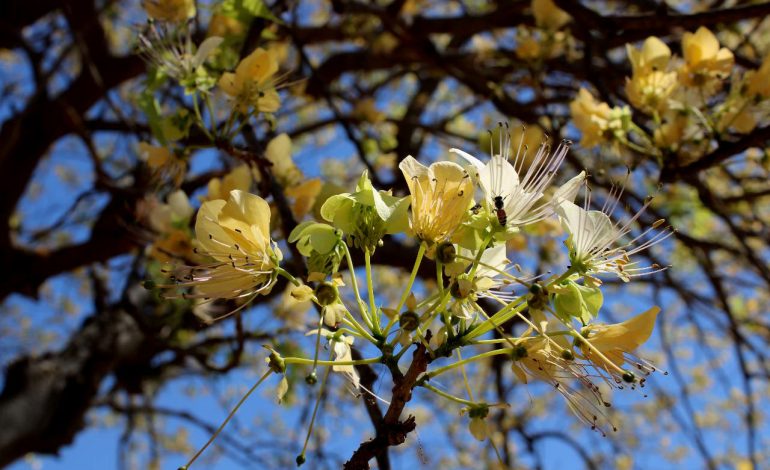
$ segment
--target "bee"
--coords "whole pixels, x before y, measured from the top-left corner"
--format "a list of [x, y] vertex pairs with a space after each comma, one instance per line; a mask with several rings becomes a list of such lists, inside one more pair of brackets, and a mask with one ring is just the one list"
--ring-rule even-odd
[[504, 209], [503, 196], [496, 196], [493, 198], [493, 202], [495, 209], [495, 211], [498, 221], [502, 227], [505, 227], [507, 223], [507, 215]]

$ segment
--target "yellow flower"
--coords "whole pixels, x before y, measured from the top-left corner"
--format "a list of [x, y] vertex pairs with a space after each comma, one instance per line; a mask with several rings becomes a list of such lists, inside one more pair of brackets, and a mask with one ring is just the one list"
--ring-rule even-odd
[[668, 106], [668, 98], [676, 88], [677, 84], [677, 76], [676, 72], [670, 72], [654, 71], [647, 74], [634, 76], [626, 79], [626, 91], [630, 103], [636, 108], [648, 113], [654, 111], [663, 112]]
[[695, 33], [685, 32], [682, 41], [682, 47], [685, 64], [680, 71], [680, 78], [685, 85], [703, 87], [713, 78], [719, 79], [727, 76], [731, 71], [734, 60], [732, 52], [726, 48], [721, 48], [715, 35], [705, 27], [700, 27]]
[[512, 370], [519, 380], [526, 384], [528, 383], [528, 375], [540, 380], [550, 383], [554, 381], [558, 374], [560, 362], [552, 351], [550, 343], [546, 337], [542, 336], [525, 343], [518, 343], [514, 353], [514, 360], [511, 365]]
[[635, 76], [645, 75], [655, 71], [660, 71], [665, 70], [671, 57], [671, 52], [667, 45], [657, 37], [651, 36], [646, 39], [640, 49], [635, 48], [629, 44], [626, 45], [627, 53], [632, 66], [632, 75]]
[[297, 220], [301, 220], [313, 207], [322, 187], [321, 179], [316, 178], [304, 181], [294, 186], [286, 188], [285, 192], [288, 197], [292, 198], [294, 202], [291, 206], [292, 213]]
[[208, 192], [206, 200], [225, 199], [229, 197], [231, 191], [235, 190], [248, 191], [251, 185], [252, 179], [251, 170], [246, 163], [235, 168], [221, 179], [217, 178], [212, 178], [208, 184]]
[[194, 255], [192, 243], [189, 233], [185, 230], [174, 229], [158, 239], [151, 247], [149, 255], [153, 258], [163, 263], [170, 262], [175, 259], [191, 259]]
[[537, 27], [551, 31], [555, 31], [560, 29], [572, 19], [569, 14], [556, 6], [553, 0], [532, 0], [531, 6]]
[[630, 101], [633, 106], [645, 112], [662, 111], [667, 107], [667, 99], [677, 86], [677, 73], [666, 71], [671, 55], [670, 49], [659, 39], [655, 37], [648, 37], [639, 50], [627, 44], [627, 51], [632, 67], [632, 77], [626, 80], [626, 91]]
[[303, 174], [293, 161], [292, 156], [292, 143], [290, 138], [287, 133], [282, 133], [273, 138], [267, 145], [265, 151], [265, 158], [272, 164], [271, 168], [271, 172], [282, 186], [289, 187], [299, 184], [303, 179]]
[[765, 99], [770, 98], [770, 53], [764, 59], [759, 69], [755, 71], [751, 71], [746, 74], [746, 81], [747, 83], [746, 94], [751, 98], [759, 96]]
[[448, 240], [460, 225], [467, 214], [473, 199], [474, 188], [469, 174], [458, 164], [451, 162], [437, 162], [426, 167], [409, 155], [399, 165], [412, 195], [410, 224], [413, 231], [420, 240], [437, 243]]
[[611, 109], [608, 104], [596, 100], [588, 90], [581, 88], [578, 95], [570, 104], [570, 109], [575, 125], [582, 133], [581, 144], [585, 147], [590, 147], [599, 144], [606, 140], [605, 133], [609, 126], [609, 121], [611, 117]]
[[531, 61], [540, 57], [541, 53], [540, 41], [532, 35], [519, 34], [518, 37], [515, 52], [518, 58], [527, 61]]
[[715, 126], [718, 131], [722, 132], [729, 128], [740, 134], [746, 134], [750, 132], [756, 127], [757, 123], [753, 110], [748, 106], [738, 106], [734, 104], [723, 114]]
[[252, 105], [259, 112], [275, 112], [280, 106], [280, 98], [275, 88], [275, 75], [280, 67], [274, 51], [258, 48], [239, 63], [234, 73], [228, 72], [224, 73], [219, 80], [218, 85], [227, 95], [233, 98], [235, 106], [241, 113], [246, 114]]
[[210, 36], [224, 37], [229, 36], [235, 36], [239, 35], [245, 31], [245, 25], [235, 18], [221, 14], [213, 14], [209, 23], [207, 35]]
[[686, 116], [678, 114], [654, 130], [654, 142], [657, 147], [674, 151], [678, 150], [684, 138], [685, 131], [688, 124], [688, 120]]
[[145, 142], [139, 142], [139, 155], [144, 160], [155, 175], [160, 178], [168, 178], [172, 180], [175, 186], [179, 186], [183, 180], [187, 169], [187, 163], [174, 152], [165, 147], [154, 146]]
[[[608, 325], [591, 325], [587, 341], [607, 359], [616, 366], [622, 368], [632, 352], [646, 342], [652, 333], [657, 315], [660, 311], [659, 307], [655, 306], [644, 312], [621, 323]], [[581, 349], [584, 355], [588, 358], [599, 368], [610, 371], [614, 368], [602, 358], [592, 352], [586, 344], [582, 344]], [[636, 365], [641, 365], [638, 360], [630, 359]]]
[[182, 22], [195, 16], [196, 12], [195, 0], [145, 0], [141, 3], [148, 15], [155, 20], [171, 22]]
[[198, 213], [195, 228], [197, 246], [196, 253], [207, 255], [215, 260], [212, 264], [188, 268], [186, 273], [178, 277], [178, 287], [194, 287], [197, 292], [187, 297], [223, 298], [230, 299], [268, 294], [275, 282], [275, 271], [283, 255], [270, 237], [270, 207], [265, 200], [255, 195], [235, 189], [227, 201], [217, 200], [204, 202]]

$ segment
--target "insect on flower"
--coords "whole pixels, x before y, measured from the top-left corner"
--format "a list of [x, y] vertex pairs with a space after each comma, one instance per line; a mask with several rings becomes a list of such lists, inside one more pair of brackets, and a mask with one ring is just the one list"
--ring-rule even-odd
[[518, 227], [536, 222], [550, 216], [554, 209], [552, 203], [563, 199], [573, 199], [586, 175], [582, 172], [557, 190], [549, 201], [544, 201], [543, 197], [568, 151], [571, 143], [563, 140], [552, 153], [548, 142], [543, 142], [533, 157], [528, 154], [528, 147], [520, 140], [515, 156], [511, 162], [511, 138], [507, 128], [501, 122], [497, 149], [493, 143], [491, 151], [491, 159], [485, 164], [471, 155], [459, 149], [450, 149], [450, 152], [458, 154], [472, 165], [476, 171], [478, 180], [485, 197], [485, 203], [490, 213], [494, 214], [500, 226], [505, 229]]

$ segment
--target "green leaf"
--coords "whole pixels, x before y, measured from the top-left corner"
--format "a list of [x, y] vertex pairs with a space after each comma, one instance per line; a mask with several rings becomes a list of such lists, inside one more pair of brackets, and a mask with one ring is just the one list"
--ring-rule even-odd
[[571, 317], [579, 318], [584, 325], [589, 323], [592, 319], [596, 317], [603, 303], [603, 295], [600, 289], [579, 285], [573, 281], [569, 281], [564, 287], [566, 291], [555, 295], [554, 301], [554, 305], [556, 312], [563, 320], [567, 320]]

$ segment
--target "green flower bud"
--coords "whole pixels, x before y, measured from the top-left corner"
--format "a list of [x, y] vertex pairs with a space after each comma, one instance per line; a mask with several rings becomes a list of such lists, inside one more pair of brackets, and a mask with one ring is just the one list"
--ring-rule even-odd
[[410, 332], [416, 330], [419, 325], [420, 321], [419, 316], [415, 312], [411, 311], [406, 311], [400, 315], [399, 320], [399, 326], [404, 330]]
[[439, 245], [436, 249], [436, 259], [444, 264], [449, 264], [455, 262], [456, 253], [456, 249], [453, 244], [448, 242], [444, 242]]
[[321, 306], [326, 306], [330, 305], [338, 300], [339, 296], [338, 292], [337, 287], [332, 284], [328, 282], [322, 282], [316, 287], [315, 292], [316, 297], [318, 302]]
[[317, 382], [317, 375], [315, 371], [313, 371], [305, 377], [305, 380], [308, 385], [315, 385]]
[[562, 359], [570, 361], [575, 359], [574, 353], [571, 350], [565, 349], [561, 351], [561, 355]]
[[623, 381], [627, 382], [628, 383], [634, 383], [636, 379], [634, 374], [633, 373], [629, 371], [625, 371], [622, 376]]

